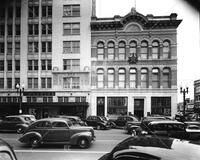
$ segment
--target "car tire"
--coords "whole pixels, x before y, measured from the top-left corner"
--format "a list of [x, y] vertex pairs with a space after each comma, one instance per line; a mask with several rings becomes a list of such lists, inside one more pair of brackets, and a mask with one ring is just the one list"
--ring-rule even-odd
[[40, 140], [36, 137], [32, 137], [29, 142], [30, 146], [33, 148], [35, 148], [39, 146], [40, 142]]
[[20, 134], [23, 132], [23, 129], [20, 127], [17, 127], [16, 131], [19, 135]]
[[100, 124], [99, 126], [98, 124], [96, 128], [98, 129], [96, 130], [98, 130], [102, 129], [101, 128]]
[[79, 148], [80, 148], [84, 149], [89, 147], [89, 142], [87, 138], [83, 137], [81, 137], [80, 139], [79, 137], [78, 144]]

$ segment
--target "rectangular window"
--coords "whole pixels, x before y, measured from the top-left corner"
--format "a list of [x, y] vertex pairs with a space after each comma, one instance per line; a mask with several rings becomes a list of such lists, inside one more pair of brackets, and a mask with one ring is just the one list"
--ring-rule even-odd
[[0, 88], [3, 89], [4, 87], [4, 78], [0, 78]]
[[15, 31], [15, 35], [18, 36], [20, 35], [20, 24], [16, 24]]
[[8, 7], [8, 18], [12, 18], [13, 16], [13, 7]]
[[4, 53], [4, 43], [2, 41], [0, 44], [0, 54]]
[[41, 78], [41, 88], [52, 88], [52, 78], [48, 77], [49, 78]]
[[42, 35], [51, 35], [52, 33], [52, 24], [42, 24], [42, 28], [41, 26], [42, 31]]
[[153, 114], [157, 114], [161, 115], [170, 116], [171, 114], [171, 97], [151, 97], [151, 113]]
[[63, 88], [64, 88], [79, 89], [80, 87], [80, 77], [64, 77], [63, 80]]
[[123, 114], [121, 115], [127, 114], [128, 102], [128, 98], [126, 97], [109, 97], [107, 98], [108, 114], [113, 114], [117, 115], [116, 114], [118, 115]]
[[47, 78], [47, 88], [52, 88], [52, 78]]
[[46, 79], [45, 78], [41, 78], [41, 88], [46, 88]]
[[47, 70], [52, 70], [52, 60], [47, 60]]
[[63, 31], [64, 35], [79, 35], [80, 33], [80, 23], [64, 23], [63, 26]]
[[16, 55], [20, 54], [20, 42], [15, 42], [15, 53]]
[[37, 18], [39, 15], [39, 6], [29, 6], [29, 18]]
[[42, 42], [41, 46], [41, 50], [43, 53], [48, 52], [52, 52], [52, 42]]
[[15, 87], [16, 85], [16, 84], [20, 84], [20, 78], [15, 78]]
[[48, 17], [52, 17], [52, 6], [42, 6], [42, 16], [43, 18]]
[[0, 60], [0, 71], [4, 71], [4, 60]]
[[7, 54], [12, 54], [12, 42], [7, 42]]
[[16, 18], [20, 18], [21, 16], [21, 7], [17, 6], [15, 11], [16, 15], [15, 14]]
[[37, 53], [38, 51], [38, 42], [28, 42], [28, 50], [29, 54], [33, 53]]
[[64, 59], [63, 62], [63, 69], [66, 70], [80, 70], [80, 60], [78, 59]]
[[52, 60], [41, 60], [41, 66], [42, 70], [51, 70], [52, 68]]
[[8, 71], [12, 71], [12, 60], [7, 60], [7, 69]]
[[12, 29], [12, 24], [8, 24], [10, 25], [7, 25], [7, 34], [8, 36], [12, 36], [12, 32], [13, 34]]
[[39, 27], [38, 29], [39, 25], [37, 24], [29, 24], [28, 27], [28, 31], [29, 35], [38, 35], [39, 33]]
[[7, 78], [7, 88], [10, 89], [12, 88], [12, 78]]
[[20, 60], [15, 60], [15, 69], [16, 71], [20, 71]]
[[63, 53], [66, 54], [79, 54], [80, 52], [80, 41], [64, 41], [63, 44]]
[[28, 70], [30, 71], [34, 70], [38, 70], [38, 60], [28, 60]]
[[63, 8], [63, 16], [66, 17], [79, 17], [80, 15], [80, 5], [64, 5]]
[[4, 25], [0, 25], [0, 36], [4, 36], [5, 32], [5, 28]]

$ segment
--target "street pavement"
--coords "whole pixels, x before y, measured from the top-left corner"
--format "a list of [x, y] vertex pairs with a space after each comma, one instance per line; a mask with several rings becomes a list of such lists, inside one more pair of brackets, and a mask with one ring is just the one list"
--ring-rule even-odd
[[45, 145], [35, 149], [33, 149], [19, 142], [18, 139], [21, 135], [20, 134], [8, 133], [0, 133], [0, 137], [5, 140], [10, 144], [12, 145], [17, 156], [18, 160], [64, 160], [68, 159], [73, 160], [96, 160], [102, 156], [103, 155], [109, 152], [120, 142], [130, 136], [130, 135], [126, 134], [124, 130], [120, 129], [111, 129], [109, 130], [95, 130], [95, 133], [96, 139], [91, 145], [88, 149], [81, 149], [74, 147], [59, 145]]

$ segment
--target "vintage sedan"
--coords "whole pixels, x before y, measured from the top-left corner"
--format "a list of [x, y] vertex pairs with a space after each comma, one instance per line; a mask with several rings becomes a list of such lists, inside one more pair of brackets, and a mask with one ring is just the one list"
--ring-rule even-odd
[[21, 133], [28, 127], [30, 123], [31, 123], [33, 122], [29, 120], [29, 117], [22, 115], [9, 115], [11, 116], [6, 116], [0, 123], [0, 131], [9, 132], [14, 132]]
[[42, 144], [55, 144], [72, 145], [76, 145], [80, 147], [81, 148], [88, 148], [93, 140], [95, 139], [94, 131], [92, 127], [78, 126], [74, 126], [69, 120], [58, 118], [48, 118], [44, 119], [38, 120], [32, 124], [27, 128], [22, 136], [19, 140], [20, 142], [28, 144], [32, 147], [37, 147]]
[[196, 145], [196, 144], [190, 141], [183, 140], [170, 138], [154, 136], [133, 136], [135, 137], [130, 137], [124, 140], [114, 147], [112, 151], [106, 154], [99, 158], [99, 160], [195, 160], [200, 159], [200, 145]]
[[2, 139], [0, 139], [0, 160], [17, 160], [17, 158], [12, 146]]

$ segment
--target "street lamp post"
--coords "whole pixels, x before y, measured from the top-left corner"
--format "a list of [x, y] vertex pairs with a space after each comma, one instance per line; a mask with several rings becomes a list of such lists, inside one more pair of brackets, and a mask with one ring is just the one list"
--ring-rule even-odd
[[20, 102], [19, 110], [19, 114], [22, 114], [22, 98], [24, 91], [24, 85], [19, 86], [21, 85], [18, 83], [16, 85], [17, 93], [19, 93], [19, 104]]
[[185, 121], [185, 113], [186, 101], [185, 94], [188, 93], [188, 87], [184, 88], [184, 90], [181, 86], [180, 89], [180, 93], [183, 93], [183, 117]]

